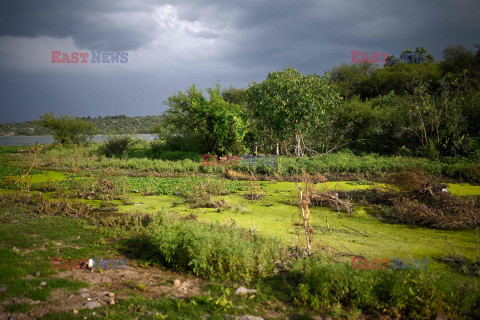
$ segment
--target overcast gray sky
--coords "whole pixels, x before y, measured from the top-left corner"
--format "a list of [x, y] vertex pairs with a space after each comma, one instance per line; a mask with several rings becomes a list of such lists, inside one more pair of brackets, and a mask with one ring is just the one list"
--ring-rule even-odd
[[[0, 23], [0, 123], [15, 121], [33, 120], [45, 112], [78, 116], [132, 115], [147, 115], [160, 114], [165, 109], [163, 102], [168, 96], [195, 83], [204, 89], [215, 85], [245, 87], [251, 82], [264, 80], [268, 73], [291, 66], [303, 73], [323, 74], [325, 70], [352, 59], [351, 51], [374, 52], [387, 52], [398, 56], [402, 50], [424, 46], [438, 60], [445, 45], [461, 44], [470, 49], [480, 41], [480, 0], [426, 0], [422, 1], [358, 0], [274, 0], [217, 1], [95, 0], [1, 0]], [[128, 63], [100, 64], [84, 63], [52, 63], [51, 51], [90, 53], [91, 50], [128, 53]]]

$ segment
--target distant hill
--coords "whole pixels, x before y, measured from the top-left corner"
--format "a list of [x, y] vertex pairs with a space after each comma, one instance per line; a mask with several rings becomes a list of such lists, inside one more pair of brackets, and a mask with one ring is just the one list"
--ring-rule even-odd
[[[162, 116], [146, 116], [128, 117], [124, 115], [119, 115], [115, 116], [108, 116], [95, 118], [87, 117], [82, 117], [80, 119], [93, 123], [98, 130], [97, 134], [141, 134], [148, 133], [151, 128], [161, 123], [162, 119]], [[0, 136], [5, 136], [24, 135], [28, 136], [37, 135], [48, 135], [52, 133], [49, 130], [42, 127], [38, 121], [28, 121], [24, 122], [17, 122], [2, 124], [0, 124]]]

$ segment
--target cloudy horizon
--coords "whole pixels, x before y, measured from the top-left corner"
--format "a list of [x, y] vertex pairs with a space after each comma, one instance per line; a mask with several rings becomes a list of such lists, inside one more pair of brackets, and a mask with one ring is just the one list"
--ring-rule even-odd
[[[344, 62], [351, 63], [351, 51], [374, 52], [386, 52], [398, 56], [402, 50], [423, 46], [439, 61], [443, 50], [447, 45], [462, 45], [471, 50], [480, 40], [480, 2], [473, 0], [431, 1], [335, 1], [331, 0], [315, 1], [154, 1], [45, 1], [14, 0], [4, 3], [0, 16], [0, 123], [33, 120], [46, 112], [84, 117], [93, 117], [124, 114], [130, 116], [161, 114], [165, 108], [163, 101], [169, 96], [194, 84], [205, 90], [219, 82], [222, 87], [245, 87], [253, 81], [259, 82], [265, 79], [268, 73], [290, 67], [309, 74], [320, 74]], [[89, 53], [93, 50], [128, 53], [128, 63], [52, 63], [52, 51]]]

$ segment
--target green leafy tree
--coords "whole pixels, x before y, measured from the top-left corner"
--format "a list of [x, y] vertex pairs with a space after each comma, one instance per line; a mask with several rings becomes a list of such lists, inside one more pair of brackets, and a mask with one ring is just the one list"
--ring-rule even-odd
[[229, 86], [231, 87], [222, 90], [222, 96], [225, 101], [235, 104], [240, 105], [245, 107], [248, 103], [247, 99], [246, 90], [245, 88], [236, 88], [232, 86]]
[[440, 67], [434, 63], [395, 63], [394, 65], [377, 70], [371, 74], [368, 78], [364, 78], [358, 86], [358, 92], [362, 99], [369, 98], [373, 98], [382, 95], [386, 95], [393, 91], [398, 95], [402, 95], [406, 93], [413, 94], [412, 82], [417, 82], [421, 80], [431, 84], [430, 89], [434, 91], [439, 88], [440, 84], [439, 83], [442, 73]]
[[434, 57], [423, 47], [417, 47], [415, 51], [408, 49], [401, 52], [399, 59], [392, 55], [387, 57], [386, 62], [384, 66], [390, 67], [398, 63], [427, 63], [434, 62]]
[[440, 64], [444, 74], [451, 73], [457, 74], [461, 73], [465, 70], [473, 71], [475, 67], [476, 61], [476, 57], [474, 52], [460, 45], [454, 46], [448, 46], [444, 48], [443, 53], [443, 59]]
[[66, 115], [55, 117], [53, 113], [47, 113], [40, 116], [40, 124], [44, 127], [52, 131], [55, 141], [63, 145], [80, 145], [85, 143], [95, 135], [95, 128], [92, 124], [75, 117]]
[[372, 73], [378, 69], [378, 65], [370, 63], [365, 63], [351, 64], [343, 63], [337, 67], [332, 68], [330, 72], [333, 82], [338, 86], [341, 96], [346, 98], [350, 98], [354, 95], [358, 93], [359, 86], [363, 80], [368, 78]]
[[296, 156], [303, 156], [305, 150], [304, 135], [319, 125], [328, 125], [328, 111], [337, 107], [341, 100], [338, 90], [332, 81], [328, 73], [322, 77], [315, 74], [311, 75], [304, 75], [291, 68], [286, 68], [285, 70], [269, 73], [266, 79], [261, 83], [252, 83], [247, 90], [249, 104], [253, 111], [254, 115], [261, 123], [266, 130], [274, 133], [277, 138], [277, 144], [293, 136], [294, 140], [294, 152]]
[[196, 141], [202, 145], [203, 149], [201, 152], [228, 153], [238, 153], [243, 151], [242, 141], [246, 131], [246, 114], [241, 106], [225, 101], [222, 96], [220, 87], [206, 89], [210, 96], [209, 99], [205, 98], [201, 90], [198, 90], [194, 84], [184, 92], [178, 92], [174, 95], [168, 98], [165, 103], [170, 107], [165, 113], [165, 125], [173, 127], [173, 133]]
[[406, 109], [404, 116], [408, 123], [404, 131], [412, 133], [412, 138], [416, 140], [420, 143], [420, 149], [424, 155], [435, 158], [442, 154], [454, 156], [461, 154], [465, 154], [469, 152], [473, 142], [467, 133], [467, 125], [466, 119], [463, 115], [461, 110], [463, 98], [461, 92], [468, 82], [465, 72], [462, 76], [449, 74], [440, 80], [441, 88], [437, 93], [433, 94], [429, 93], [428, 84], [421, 81], [415, 86], [414, 93], [411, 97], [410, 108]]

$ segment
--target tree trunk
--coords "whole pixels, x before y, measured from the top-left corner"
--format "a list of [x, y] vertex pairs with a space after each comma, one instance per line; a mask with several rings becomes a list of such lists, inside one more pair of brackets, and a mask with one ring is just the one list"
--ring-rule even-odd
[[300, 157], [303, 156], [303, 152], [301, 144], [301, 135], [300, 133], [296, 133], [295, 136], [296, 144], [295, 149], [295, 153], [296, 157]]

